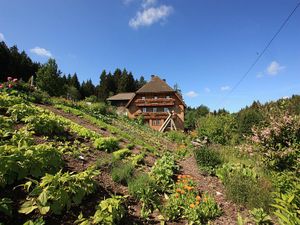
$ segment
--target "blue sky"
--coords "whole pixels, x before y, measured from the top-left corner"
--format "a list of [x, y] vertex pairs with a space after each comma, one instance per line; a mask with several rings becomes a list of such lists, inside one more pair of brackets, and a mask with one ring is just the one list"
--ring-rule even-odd
[[257, 100], [264, 102], [300, 93], [300, 7], [296, 12], [265, 54], [240, 85], [231, 93], [231, 89], [243, 75], [295, 6], [299, 0], [108, 0], [53, 0], [49, 1], [33, 0], [0, 0], [0, 38], [10, 46], [16, 44], [20, 50], [25, 50], [34, 61], [46, 62], [49, 57], [54, 57], [63, 73], [77, 73], [81, 81], [91, 78], [96, 85], [99, 81], [99, 76], [102, 70], [112, 71], [116, 68], [125, 68], [138, 77], [143, 74], [148, 81], [152, 73], [166, 79], [172, 87], [177, 82], [182, 90], [186, 103], [191, 106], [206, 105], [212, 110], [224, 107], [233, 112]]

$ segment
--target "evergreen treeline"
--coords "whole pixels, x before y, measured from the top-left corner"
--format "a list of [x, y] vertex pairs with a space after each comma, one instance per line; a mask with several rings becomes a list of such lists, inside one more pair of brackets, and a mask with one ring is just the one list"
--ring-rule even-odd
[[65, 75], [60, 71], [56, 62], [54, 59], [49, 59], [47, 63], [41, 65], [41, 64], [32, 61], [25, 51], [19, 52], [17, 45], [10, 48], [3, 42], [0, 42], [0, 82], [3, 82], [9, 76], [27, 82], [33, 75], [34, 79], [34, 84], [40, 89], [46, 92], [51, 96], [62, 96], [76, 100], [84, 99], [91, 96], [100, 101], [105, 101], [107, 97], [122, 92], [134, 92], [146, 83], [146, 82], [143, 76], [135, 80], [133, 74], [125, 69], [121, 70], [117, 68], [113, 73], [103, 70], [99, 78], [99, 85], [94, 85], [90, 79], [80, 83], [76, 73]]

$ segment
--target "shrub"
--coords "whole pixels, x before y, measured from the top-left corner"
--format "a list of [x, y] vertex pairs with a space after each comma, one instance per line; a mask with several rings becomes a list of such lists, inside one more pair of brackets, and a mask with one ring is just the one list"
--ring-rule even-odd
[[29, 99], [31, 102], [38, 103], [46, 104], [50, 103], [50, 97], [48, 93], [44, 91], [40, 90], [36, 90], [32, 92], [29, 95]]
[[128, 182], [128, 190], [131, 195], [142, 202], [142, 206], [141, 215], [143, 218], [147, 218], [152, 211], [157, 207], [159, 201], [159, 197], [157, 193], [157, 188], [158, 188], [154, 180], [147, 174], [142, 174]]
[[112, 153], [113, 157], [114, 162], [115, 161], [123, 159], [127, 156], [131, 155], [132, 152], [127, 148], [123, 148], [125, 149], [121, 149], [116, 151]]
[[112, 152], [118, 149], [119, 145], [118, 140], [116, 138], [112, 137], [102, 137], [104, 138], [99, 138], [94, 141], [94, 146], [96, 149], [103, 150], [107, 152]]
[[185, 142], [187, 138], [187, 137], [183, 132], [179, 131], [169, 131], [165, 134], [167, 134], [167, 137], [173, 141], [175, 141], [175, 142], [180, 144], [181, 143], [185, 143]]
[[217, 116], [209, 115], [204, 117], [200, 117], [198, 121], [197, 122], [197, 128], [199, 138], [203, 138], [207, 137], [210, 141], [214, 143], [225, 144], [235, 144], [231, 141], [235, 140], [237, 133], [236, 124], [235, 120], [233, 116], [228, 114], [224, 114], [220, 115], [215, 115]]
[[202, 171], [206, 172], [213, 175], [215, 172], [216, 168], [222, 164], [221, 156], [220, 155], [217, 151], [212, 148], [206, 146], [194, 150], [194, 154], [199, 167]]
[[287, 170], [292, 170], [296, 171], [300, 169], [298, 160], [300, 152], [299, 153], [300, 145], [300, 121], [298, 116], [283, 115], [285, 116], [281, 116], [271, 117], [270, 124], [265, 127], [261, 128], [256, 127], [252, 130], [254, 134], [251, 139], [255, 143], [260, 147], [260, 150], [263, 154], [263, 158], [264, 160], [270, 168], [280, 171]]
[[124, 185], [126, 185], [129, 180], [132, 176], [134, 168], [134, 167], [132, 164], [128, 163], [117, 163], [113, 168], [111, 174], [112, 174], [112, 178], [114, 182], [120, 183]]

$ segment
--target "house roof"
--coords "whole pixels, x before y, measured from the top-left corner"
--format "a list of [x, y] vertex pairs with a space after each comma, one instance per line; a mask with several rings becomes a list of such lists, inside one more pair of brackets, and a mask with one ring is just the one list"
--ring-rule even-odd
[[140, 88], [136, 93], [151, 93], [168, 92], [175, 92], [166, 82], [158, 77], [153, 75], [151, 81], [150, 81]]
[[120, 93], [116, 95], [112, 96], [108, 98], [106, 99], [110, 101], [123, 100], [128, 100], [132, 99], [135, 95], [135, 93], [133, 92], [130, 92], [126, 93]]

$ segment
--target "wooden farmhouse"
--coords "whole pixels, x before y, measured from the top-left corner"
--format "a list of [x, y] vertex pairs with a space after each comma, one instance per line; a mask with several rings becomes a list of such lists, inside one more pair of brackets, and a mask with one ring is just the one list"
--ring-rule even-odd
[[127, 116], [130, 118], [137, 118], [142, 116], [147, 124], [154, 129], [159, 131], [174, 130], [184, 130], [184, 114], [186, 106], [181, 96], [173, 89], [165, 82], [167, 81], [161, 79], [157, 76], [152, 75], [151, 80], [138, 90], [134, 93], [120, 93], [116, 95], [109, 97], [107, 100], [111, 102], [111, 104], [126, 111]]

